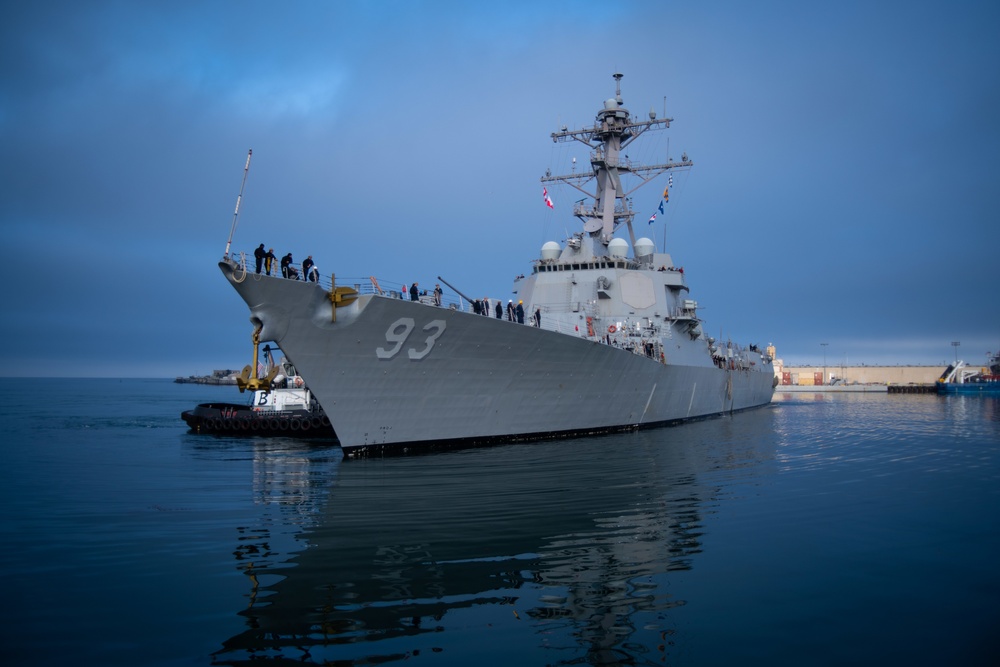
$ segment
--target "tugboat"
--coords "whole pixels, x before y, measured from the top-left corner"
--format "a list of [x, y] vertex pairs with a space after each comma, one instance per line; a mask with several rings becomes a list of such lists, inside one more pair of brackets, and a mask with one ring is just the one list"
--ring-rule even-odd
[[248, 404], [228, 403], [204, 403], [191, 410], [182, 412], [181, 417], [194, 433], [273, 436], [277, 435], [304, 438], [337, 439], [330, 420], [293, 365], [285, 357], [275, 364], [270, 346], [265, 346], [263, 366], [259, 374], [253, 374], [252, 369], [257, 367], [257, 337], [255, 332], [254, 365], [245, 366], [237, 382], [240, 392], [252, 390], [252, 398]]
[[958, 360], [954, 365], [949, 365], [936, 382], [936, 386], [938, 394], [1000, 394], [1000, 352], [987, 354], [988, 360], [987, 367], [975, 369], [966, 365], [964, 361]]

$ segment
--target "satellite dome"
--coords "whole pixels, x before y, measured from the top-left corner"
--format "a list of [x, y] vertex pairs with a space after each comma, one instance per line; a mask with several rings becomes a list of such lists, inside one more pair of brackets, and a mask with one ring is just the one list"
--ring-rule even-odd
[[623, 239], [619, 238], [615, 238], [610, 241], [608, 247], [609, 253], [612, 257], [619, 258], [625, 258], [628, 252], [628, 243]]
[[645, 257], [651, 255], [655, 250], [655, 244], [650, 238], [643, 237], [637, 240], [636, 240], [634, 248], [636, 257]]
[[542, 260], [554, 260], [558, 258], [561, 252], [561, 248], [559, 244], [550, 240], [542, 246], [540, 255]]

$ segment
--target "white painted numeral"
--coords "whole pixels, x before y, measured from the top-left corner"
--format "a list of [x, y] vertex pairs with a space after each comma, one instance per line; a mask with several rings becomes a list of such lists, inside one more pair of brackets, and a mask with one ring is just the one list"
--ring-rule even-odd
[[434, 320], [423, 327], [422, 331], [427, 332], [433, 328], [434, 333], [428, 336], [425, 341], [425, 347], [419, 352], [412, 348], [408, 349], [408, 355], [411, 360], [418, 360], [424, 358], [432, 349], [436, 340], [444, 332], [446, 325], [445, 321], [441, 320]]
[[[397, 320], [386, 330], [385, 337], [388, 343], [396, 343], [389, 351], [381, 347], [377, 348], [376, 353], [378, 358], [383, 359], [390, 359], [398, 353], [415, 324], [414, 319], [405, 317]], [[401, 327], [403, 331], [399, 331]]]
[[[411, 332], [416, 326], [413, 318], [400, 318], [390, 325], [385, 334], [386, 342], [395, 344], [388, 349], [382, 347], [376, 348], [376, 354], [379, 359], [391, 359], [399, 353]], [[408, 357], [412, 360], [421, 360], [430, 353], [436, 341], [445, 332], [446, 324], [445, 320], [434, 320], [422, 327], [422, 331], [429, 334], [424, 341], [423, 349], [418, 350], [412, 347], [407, 350]]]

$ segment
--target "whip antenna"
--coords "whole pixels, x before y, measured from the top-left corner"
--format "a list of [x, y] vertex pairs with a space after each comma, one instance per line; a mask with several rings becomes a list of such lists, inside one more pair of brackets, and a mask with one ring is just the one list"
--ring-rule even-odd
[[237, 223], [240, 205], [244, 189], [252, 155], [252, 149], [249, 149], [243, 177], [240, 190], [235, 207], [233, 220], [230, 234], [226, 246], [224, 258], [228, 258], [231, 244]]

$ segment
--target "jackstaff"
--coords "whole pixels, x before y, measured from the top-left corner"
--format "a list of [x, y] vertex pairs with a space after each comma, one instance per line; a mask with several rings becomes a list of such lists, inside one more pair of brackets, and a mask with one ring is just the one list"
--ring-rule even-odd
[[233, 237], [237, 223], [239, 209], [244, 190], [252, 154], [252, 149], [249, 149], [240, 190], [237, 200], [234, 212], [234, 217], [229, 237], [227, 241], [224, 257], [228, 258]]

